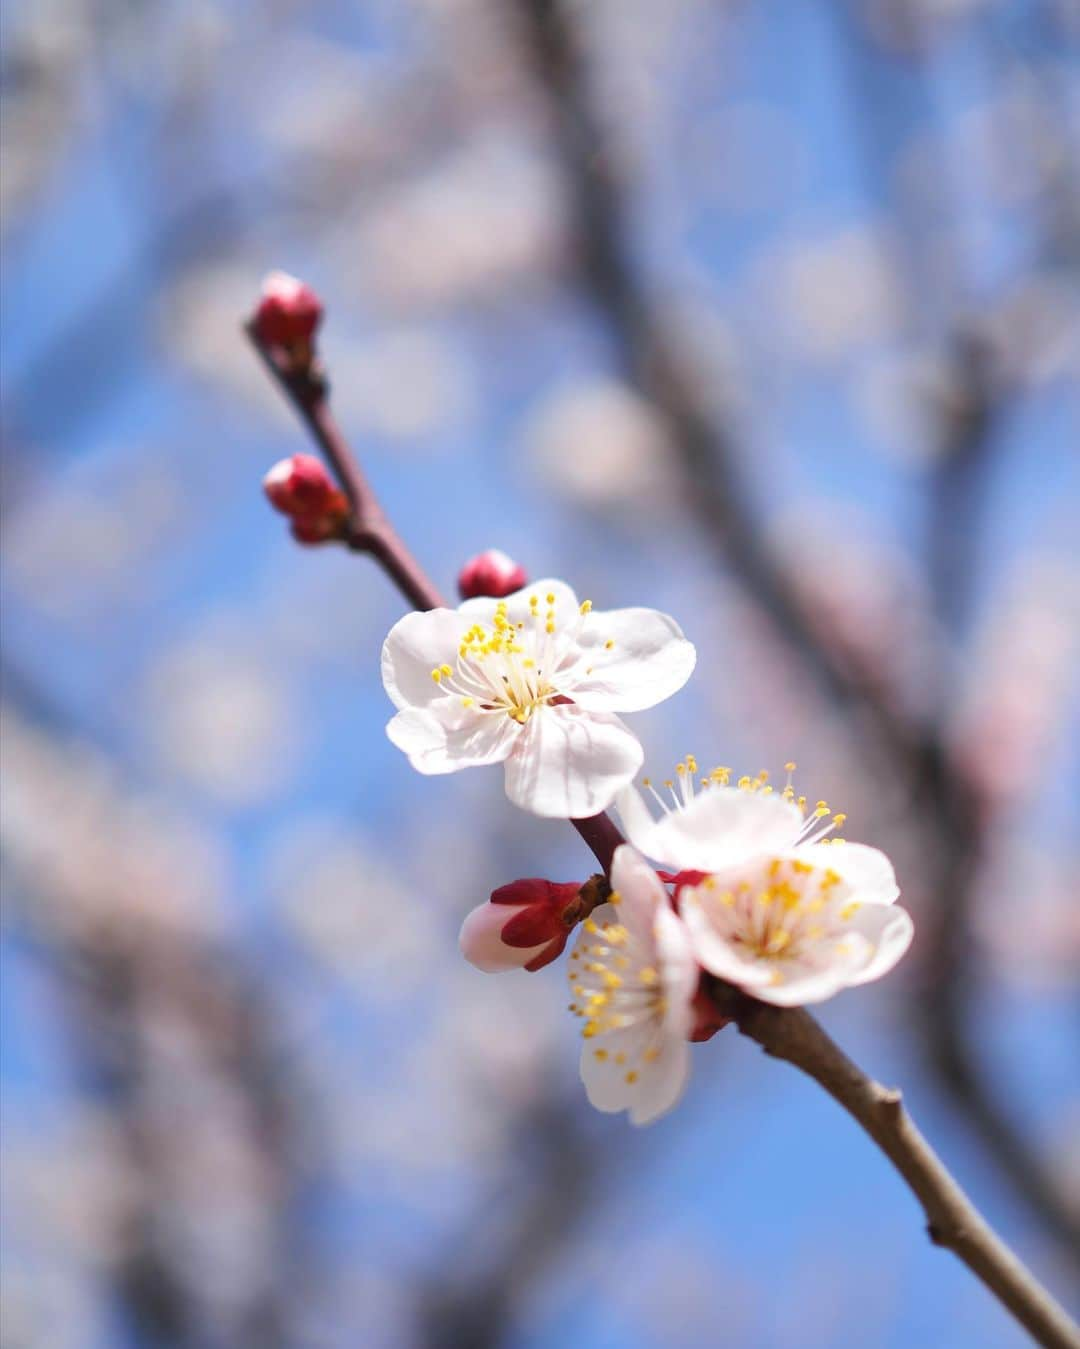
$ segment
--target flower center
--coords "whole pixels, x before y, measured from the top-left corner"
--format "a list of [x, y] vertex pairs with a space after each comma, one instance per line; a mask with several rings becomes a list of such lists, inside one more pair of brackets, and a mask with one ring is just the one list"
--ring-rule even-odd
[[504, 714], [523, 726], [539, 708], [565, 697], [558, 678], [561, 671], [564, 681], [573, 660], [575, 643], [592, 605], [588, 599], [581, 604], [576, 623], [560, 628], [556, 613], [556, 596], [550, 592], [546, 597], [546, 609], [541, 612], [539, 595], [529, 597], [530, 620], [510, 621], [506, 601], [499, 601], [491, 625], [475, 622], [461, 638], [455, 665], [442, 664], [431, 671], [432, 679], [445, 690], [460, 697], [462, 707], [478, 712]]
[[772, 961], [800, 958], [809, 945], [815, 944], [852, 918], [861, 906], [857, 901], [835, 905], [844, 896], [836, 889], [844, 884], [841, 875], [830, 867], [817, 866], [797, 858], [775, 857], [744, 873], [738, 881], [709, 875], [702, 883], [709, 904], [729, 911], [727, 939], [755, 957]]

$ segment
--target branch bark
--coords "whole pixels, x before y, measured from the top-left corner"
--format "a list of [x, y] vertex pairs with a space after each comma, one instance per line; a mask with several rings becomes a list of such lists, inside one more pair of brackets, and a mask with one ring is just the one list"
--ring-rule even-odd
[[789, 1062], [811, 1077], [853, 1117], [888, 1158], [920, 1203], [926, 1216], [928, 1235], [933, 1243], [953, 1251], [1040, 1344], [1058, 1349], [1078, 1349], [1080, 1328], [1038, 1282], [980, 1214], [908, 1115], [898, 1090], [886, 1088], [863, 1073], [804, 1009], [779, 1009], [720, 988], [715, 994], [719, 1007], [734, 1019], [741, 1033], [758, 1042], [769, 1056]]
[[[932, 1241], [951, 1248], [985, 1286], [1047, 1349], [1080, 1349], [1080, 1329], [982, 1218], [903, 1110], [899, 1092], [887, 1090], [864, 1075], [840, 1050], [811, 1016], [802, 1009], [780, 1009], [759, 1003], [715, 979], [711, 988], [719, 1009], [771, 1055], [789, 1061], [820, 1083], [858, 1122], [883, 1151], [924, 1206]], [[439, 599], [437, 591], [405, 549], [385, 518], [359, 465], [334, 422], [327, 402], [325, 380], [318, 375], [319, 393], [310, 396], [305, 386], [282, 374], [272, 353], [263, 348], [250, 325], [247, 333], [314, 438], [353, 504], [358, 529], [375, 520], [388, 548], [402, 547], [394, 566], [387, 565], [381, 551], [372, 553], [405, 595]], [[607, 872], [621, 835], [607, 814], [571, 822]]]

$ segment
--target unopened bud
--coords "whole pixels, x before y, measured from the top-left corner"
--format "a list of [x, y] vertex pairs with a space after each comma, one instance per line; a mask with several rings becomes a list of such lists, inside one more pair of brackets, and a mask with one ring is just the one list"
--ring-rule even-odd
[[524, 569], [500, 549], [491, 549], [472, 558], [463, 565], [458, 578], [458, 588], [462, 599], [481, 597], [503, 598], [525, 586], [528, 578]]
[[255, 334], [262, 343], [291, 347], [301, 344], [309, 345], [323, 316], [323, 305], [312, 289], [295, 277], [280, 271], [274, 271], [267, 275], [262, 285], [262, 296], [254, 316]]
[[460, 949], [470, 963], [486, 972], [499, 972], [515, 968], [535, 971], [550, 963], [563, 951], [572, 930], [583, 914], [580, 899], [581, 886], [576, 883], [558, 883], [535, 878], [518, 880], [494, 891], [487, 903], [480, 905], [465, 918], [459, 938]]
[[322, 461], [311, 455], [297, 454], [276, 463], [262, 481], [265, 493], [273, 507], [292, 519], [292, 535], [298, 542], [309, 544], [319, 543], [343, 536], [349, 515], [348, 501], [344, 493], [335, 485]]
[[313, 455], [298, 453], [277, 463], [265, 476], [263, 482], [264, 490], [272, 505], [282, 513], [293, 517], [322, 513], [332, 508], [343, 495], [336, 486], [323, 462]]

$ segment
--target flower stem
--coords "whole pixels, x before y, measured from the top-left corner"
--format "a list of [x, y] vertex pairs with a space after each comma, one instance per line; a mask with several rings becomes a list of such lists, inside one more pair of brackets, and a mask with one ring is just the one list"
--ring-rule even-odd
[[[904, 1111], [899, 1091], [884, 1088], [861, 1072], [804, 1009], [771, 1008], [713, 979], [713, 995], [721, 1011], [735, 1020], [741, 1032], [759, 1043], [770, 1056], [786, 1060], [813, 1078], [854, 1117], [882, 1150], [923, 1205], [931, 1241], [951, 1249], [1045, 1349], [1080, 1349], [1080, 1329], [984, 1220]], [[357, 460], [340, 431], [329, 408], [326, 378], [318, 362], [297, 365], [284, 353], [261, 343], [250, 323], [245, 329], [263, 362], [312, 435], [352, 506], [348, 547], [371, 555], [415, 608], [425, 610], [445, 606], [445, 601], [391, 526]], [[609, 815], [603, 813], [570, 821], [608, 875], [615, 850], [624, 840]]]

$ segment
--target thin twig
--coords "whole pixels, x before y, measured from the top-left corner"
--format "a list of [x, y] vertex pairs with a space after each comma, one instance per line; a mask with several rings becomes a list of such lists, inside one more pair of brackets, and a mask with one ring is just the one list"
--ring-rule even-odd
[[388, 574], [414, 608], [424, 611], [447, 605], [445, 600], [393, 529], [356, 457], [352, 454], [329, 408], [328, 382], [320, 361], [314, 359], [294, 360], [286, 350], [261, 342], [251, 321], [244, 328], [261, 360], [307, 427], [349, 500], [351, 511], [347, 544], [352, 550], [371, 555]]
[[[932, 1241], [950, 1247], [1000, 1302], [1048, 1349], [1080, 1349], [1080, 1330], [988, 1225], [922, 1137], [901, 1107], [899, 1093], [886, 1091], [856, 1068], [805, 1010], [767, 1007], [716, 980], [712, 989], [720, 1009], [773, 1056], [788, 1060], [819, 1082], [869, 1133], [925, 1206]], [[278, 382], [312, 432], [344, 487], [353, 483], [368, 519], [386, 521], [354, 456], [333, 421], [322, 384], [319, 417], [315, 420], [296, 394], [293, 381], [279, 376]], [[609, 817], [604, 814], [571, 822], [607, 872], [614, 850], [623, 839]], [[427, 598], [438, 593], [406, 552], [397, 567], [385, 569], [408, 596], [400, 577], [415, 572], [416, 591]], [[276, 369], [249, 326], [248, 333], [271, 368]], [[384, 538], [400, 542], [387, 523]]]
[[[949, 758], [941, 728], [908, 720], [889, 697], [876, 670], [827, 640], [810, 617], [795, 588], [756, 527], [739, 471], [735, 432], [706, 405], [666, 330], [656, 319], [629, 260], [624, 232], [622, 194], [591, 99], [588, 63], [575, 22], [560, 0], [517, 0], [538, 77], [549, 94], [558, 150], [566, 176], [581, 283], [608, 321], [624, 373], [665, 420], [686, 489], [686, 504], [724, 565], [772, 621], [775, 631], [831, 698], [850, 709], [863, 729], [867, 747], [906, 787], [934, 874], [931, 889], [942, 898], [941, 937], [954, 950], [961, 939], [967, 891], [980, 849], [978, 804], [971, 786]], [[1032, 1153], [982, 1077], [968, 1037], [964, 979], [942, 981], [933, 970], [940, 1014], [924, 1026], [930, 1065], [999, 1165], [1071, 1256], [1080, 1249], [1080, 1226], [1053, 1179]]]
[[[329, 384], [321, 363], [317, 359], [293, 360], [285, 350], [263, 343], [250, 320], [244, 328], [260, 359], [307, 428], [350, 503], [351, 512], [347, 544], [352, 550], [372, 556], [414, 608], [423, 611], [448, 606], [446, 601], [398, 535], [383, 510], [361, 466], [337, 424], [329, 404]], [[606, 813], [570, 821], [607, 875], [616, 847], [624, 840]]]

